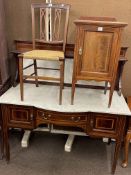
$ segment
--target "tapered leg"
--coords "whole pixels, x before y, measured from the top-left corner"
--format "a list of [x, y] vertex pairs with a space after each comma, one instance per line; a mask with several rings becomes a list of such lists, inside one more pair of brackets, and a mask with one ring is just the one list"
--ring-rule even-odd
[[110, 83], [111, 85], [110, 89], [109, 100], [108, 107], [112, 106], [111, 105], [113, 93], [114, 92], [115, 82], [114, 81]]
[[63, 73], [63, 77], [62, 75], [63, 79], [63, 83], [62, 87], [64, 90], [64, 75], [65, 63], [65, 58], [63, 61], [63, 71], [62, 69]]
[[5, 105], [1, 105], [2, 119], [2, 123], [3, 121], [2, 125], [3, 129], [2, 128], [3, 132], [3, 139], [4, 153], [3, 151], [6, 160], [7, 162], [8, 163], [10, 159], [10, 151], [9, 142], [8, 127], [7, 128], [8, 122], [8, 114], [7, 109]]
[[120, 151], [122, 140], [123, 142], [124, 134], [125, 130], [126, 118], [127, 117], [123, 116], [119, 118], [118, 128], [119, 126], [119, 128], [117, 132], [118, 138], [116, 140], [115, 146], [114, 157], [112, 167], [112, 174], [116, 173], [115, 172], [117, 162], [119, 153]]
[[74, 103], [74, 99], [75, 89], [76, 80], [75, 75], [75, 63], [74, 65], [73, 72], [72, 81], [72, 85], [71, 98], [71, 105], [75, 104]]
[[113, 161], [112, 168], [112, 174], [114, 174], [116, 169], [116, 166], [117, 162], [120, 149], [121, 145], [121, 142], [120, 141], [116, 141], [115, 149]]
[[105, 84], [104, 94], [106, 94], [108, 86], [108, 81], [106, 81]]
[[59, 101], [59, 105], [63, 104], [62, 103], [62, 93], [64, 81], [64, 61], [62, 61], [64, 60], [60, 61], [60, 88]]
[[128, 163], [128, 157], [129, 145], [131, 137], [131, 133], [127, 133], [125, 140], [124, 147], [124, 159], [122, 163], [122, 167], [124, 168], [127, 167]]
[[10, 161], [10, 153], [9, 140], [8, 135], [8, 131], [9, 130], [5, 131], [4, 135], [5, 143], [5, 156], [7, 163]]
[[1, 127], [1, 159], [3, 159], [4, 153], [4, 135], [2, 125]]
[[109, 146], [111, 142], [111, 138], [109, 138], [108, 140], [108, 144]]
[[24, 96], [23, 82], [23, 57], [20, 56], [19, 59], [19, 67], [20, 81], [20, 89], [21, 97], [21, 101], [25, 100], [24, 99], [23, 94]]
[[35, 77], [35, 79], [36, 87], [40, 86], [38, 84], [38, 80], [37, 75], [38, 77], [37, 66], [37, 62], [38, 61], [34, 60], [34, 71], [36, 79]]
[[72, 86], [71, 99], [71, 105], [75, 104], [74, 103], [74, 99], [75, 87], [76, 81], [73, 77], [72, 82]]

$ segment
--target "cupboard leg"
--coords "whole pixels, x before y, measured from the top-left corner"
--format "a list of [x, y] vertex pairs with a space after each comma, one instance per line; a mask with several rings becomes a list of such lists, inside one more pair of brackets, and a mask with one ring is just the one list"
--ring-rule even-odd
[[25, 100], [24, 99], [23, 94], [24, 93], [23, 90], [23, 57], [19, 57], [19, 66], [20, 80], [20, 89], [21, 97], [21, 101]]
[[114, 87], [115, 83], [114, 82], [112, 83], [111, 84], [109, 97], [109, 101], [108, 106], [109, 108], [111, 106], [112, 98], [114, 90]]
[[105, 84], [104, 94], [106, 94], [108, 87], [108, 81], [106, 81]]
[[74, 103], [74, 97], [75, 89], [75, 85], [76, 81], [74, 79], [72, 82], [72, 90], [71, 94], [72, 92], [71, 97], [71, 105], [75, 104]]
[[124, 159], [122, 163], [122, 167], [124, 168], [127, 167], [128, 163], [128, 157], [129, 145], [131, 137], [131, 133], [127, 133], [125, 140], [124, 147]]

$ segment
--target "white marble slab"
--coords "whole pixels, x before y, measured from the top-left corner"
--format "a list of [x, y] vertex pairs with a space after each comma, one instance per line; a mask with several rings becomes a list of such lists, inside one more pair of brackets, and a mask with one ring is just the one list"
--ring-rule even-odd
[[20, 99], [20, 89], [19, 85], [15, 88], [13, 87], [0, 97], [0, 103], [21, 105], [32, 106], [40, 108], [54, 111], [65, 112], [95, 112], [106, 113], [124, 115], [131, 115], [131, 113], [127, 105], [123, 96], [118, 96], [117, 92], [114, 92], [111, 108], [108, 108], [109, 93], [107, 92], [106, 96], [103, 91], [104, 90], [96, 90], [84, 88], [76, 88], [75, 98], [74, 103], [74, 105], [71, 105], [71, 88], [67, 87], [63, 90], [63, 100], [62, 105], [58, 105], [59, 97], [59, 88], [58, 86], [40, 85], [37, 87], [33, 84], [29, 84], [25, 83], [24, 86], [24, 99], [23, 103]]

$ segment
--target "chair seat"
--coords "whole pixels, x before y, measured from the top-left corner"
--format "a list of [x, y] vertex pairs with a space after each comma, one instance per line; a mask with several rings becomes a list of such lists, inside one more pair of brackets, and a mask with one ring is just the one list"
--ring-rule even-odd
[[59, 51], [45, 50], [33, 50], [31, 51], [30, 51], [23, 53], [23, 58], [26, 59], [32, 59], [43, 60], [47, 60], [56, 61], [62, 59], [64, 59], [64, 53], [63, 51]]

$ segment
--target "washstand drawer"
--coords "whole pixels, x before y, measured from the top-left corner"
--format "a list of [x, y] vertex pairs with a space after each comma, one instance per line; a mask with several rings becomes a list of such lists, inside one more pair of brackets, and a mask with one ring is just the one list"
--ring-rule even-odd
[[58, 122], [63, 123], [76, 124], [85, 123], [86, 121], [86, 114], [81, 113], [83, 114], [77, 113], [77, 114], [57, 112], [52, 112], [44, 110], [37, 110], [37, 115], [36, 120], [39, 121], [43, 122], [56, 123]]
[[43, 123], [49, 123], [50, 120], [51, 122], [51, 114], [45, 110], [37, 110], [36, 119], [36, 123], [37, 125]]
[[87, 117], [86, 116], [88, 115], [84, 114], [76, 113], [77, 114], [67, 113], [51, 113], [51, 120], [55, 122], [59, 121], [59, 122], [63, 123], [76, 124], [81, 124], [86, 123]]

